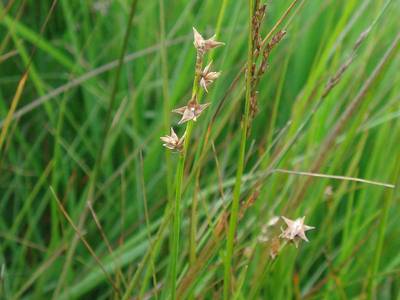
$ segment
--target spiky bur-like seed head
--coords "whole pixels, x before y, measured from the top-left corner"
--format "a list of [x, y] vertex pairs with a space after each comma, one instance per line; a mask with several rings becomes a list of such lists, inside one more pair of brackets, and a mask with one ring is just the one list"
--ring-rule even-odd
[[296, 248], [298, 248], [299, 243], [302, 239], [303, 240], [307, 242], [309, 241], [305, 234], [306, 231], [310, 230], [315, 229], [315, 227], [309, 226], [304, 224], [304, 221], [305, 217], [299, 218], [292, 220], [282, 216], [282, 218], [288, 227], [284, 230], [282, 230], [280, 237], [286, 240], [295, 244]]
[[207, 92], [209, 92], [208, 91], [207, 87], [210, 85], [220, 76], [221, 72], [217, 72], [211, 71], [212, 60], [204, 69], [201, 73], [200, 77], [200, 81], [199, 83], [202, 88]]
[[223, 42], [216, 41], [216, 35], [214, 35], [210, 38], [208, 39], [204, 39], [200, 33], [193, 27], [194, 41], [194, 45], [198, 52], [204, 53], [214, 48], [216, 48], [220, 46], [225, 45]]
[[174, 111], [171, 111], [179, 114], [183, 116], [182, 117], [178, 124], [182, 124], [190, 120], [197, 121], [197, 119], [201, 114], [210, 104], [211, 103], [200, 104], [197, 102], [197, 98], [195, 97], [189, 101], [186, 106], [181, 107], [173, 110]]
[[171, 126], [171, 131], [170, 135], [168, 135], [160, 137], [160, 139], [164, 142], [163, 145], [165, 147], [171, 150], [174, 150], [179, 152], [182, 151], [183, 147], [184, 139], [185, 139], [186, 131], [180, 139], [175, 132]]

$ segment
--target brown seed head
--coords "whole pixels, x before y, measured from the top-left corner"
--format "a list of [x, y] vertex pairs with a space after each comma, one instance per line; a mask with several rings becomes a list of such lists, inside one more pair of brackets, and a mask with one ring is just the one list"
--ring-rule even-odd
[[211, 66], [212, 62], [210, 62], [204, 69], [201, 74], [200, 79], [200, 85], [207, 93], [208, 91], [207, 87], [212, 84], [214, 80], [215, 80], [219, 77], [221, 73], [219, 72], [215, 72], [211, 71]]
[[172, 127], [171, 128], [171, 132], [169, 136], [167, 135], [159, 138], [164, 142], [163, 146], [171, 150], [175, 150], [179, 152], [182, 151], [186, 132], [184, 134], [180, 139], [174, 131]]
[[204, 53], [210, 50], [211, 49], [224, 45], [224, 43], [215, 40], [216, 36], [215, 35], [210, 38], [206, 40], [205, 40], [199, 32], [193, 27], [194, 39], [194, 45], [198, 52]]
[[178, 124], [181, 124], [186, 122], [190, 120], [196, 121], [203, 111], [208, 107], [210, 103], [200, 104], [197, 101], [196, 96], [195, 98], [190, 100], [187, 104], [188, 105], [173, 110], [172, 112], [174, 112], [182, 115], [182, 117]]
[[296, 247], [297, 248], [300, 241], [301, 240], [308, 242], [308, 240], [305, 234], [306, 231], [313, 229], [315, 229], [315, 227], [309, 226], [304, 224], [304, 221], [305, 217], [299, 218], [295, 220], [291, 220], [283, 216], [282, 217], [287, 226], [286, 230], [282, 230], [280, 237], [294, 243]]

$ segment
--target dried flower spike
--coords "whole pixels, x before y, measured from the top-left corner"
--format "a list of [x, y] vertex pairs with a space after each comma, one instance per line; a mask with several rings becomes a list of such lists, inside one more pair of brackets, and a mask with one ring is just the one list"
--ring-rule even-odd
[[220, 76], [220, 72], [215, 72], [211, 71], [211, 66], [212, 62], [210, 62], [204, 69], [201, 74], [200, 85], [207, 93], [208, 91], [207, 87], [212, 84], [214, 80], [215, 80]]
[[186, 122], [190, 120], [196, 121], [197, 119], [204, 110], [208, 107], [210, 103], [200, 104], [197, 102], [196, 97], [195, 98], [190, 100], [187, 105], [177, 109], [174, 109], [173, 112], [177, 113], [182, 115], [182, 117], [178, 124], [181, 124]]
[[308, 242], [308, 240], [305, 234], [306, 231], [313, 229], [315, 229], [315, 227], [309, 226], [304, 224], [304, 221], [305, 217], [299, 218], [295, 220], [291, 220], [283, 216], [282, 217], [287, 226], [286, 230], [282, 230], [280, 237], [294, 243], [296, 247], [297, 248], [300, 241], [301, 240]]
[[210, 38], [206, 40], [205, 40], [199, 32], [193, 27], [194, 39], [194, 45], [195, 47], [198, 51], [203, 53], [211, 49], [224, 45], [224, 43], [223, 42], [219, 42], [215, 40], [216, 36], [215, 35]]
[[175, 132], [171, 126], [171, 134], [166, 136], [160, 137], [160, 139], [164, 142], [163, 146], [169, 149], [179, 151], [179, 152], [182, 151], [183, 147], [183, 143], [185, 138], [186, 131], [185, 133], [180, 139]]

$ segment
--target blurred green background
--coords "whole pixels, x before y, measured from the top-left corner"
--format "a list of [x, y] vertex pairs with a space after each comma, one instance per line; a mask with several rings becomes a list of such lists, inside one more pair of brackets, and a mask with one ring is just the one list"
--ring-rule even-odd
[[[218, 39], [227, 45], [212, 52], [215, 69], [222, 72], [204, 99], [212, 104], [195, 124], [185, 169], [178, 288], [180, 299], [221, 299], [225, 242], [215, 232], [231, 201], [240, 141], [240, 124], [244, 100], [244, 76], [231, 88], [232, 83], [246, 61], [248, 28], [247, 2], [243, 0], [180, 0], [138, 1], [130, 24], [131, 0], [67, 1], [10, 0], [0, 2], [0, 198], [0, 299], [144, 299], [169, 298], [163, 292], [166, 282], [169, 257], [169, 231], [171, 218], [166, 208], [173, 183], [166, 175], [175, 173], [178, 153], [166, 154], [159, 137], [168, 133], [172, 125], [181, 136], [183, 127], [176, 127], [179, 117], [168, 112], [187, 103], [191, 93], [195, 60], [192, 32], [193, 25], [207, 38], [218, 29]], [[375, 184], [283, 173], [275, 169], [346, 176], [400, 185], [400, 56], [399, 52], [400, 0], [298, 0], [278, 28], [287, 31], [285, 39], [273, 49], [267, 71], [258, 86], [259, 111], [252, 123], [247, 142], [245, 175], [242, 185], [242, 203], [255, 198], [239, 223], [234, 252], [233, 299], [400, 299], [400, 250], [399, 190]], [[307, 233], [310, 240], [298, 248], [287, 244], [274, 261], [269, 258], [271, 243], [263, 235], [279, 235], [280, 222], [273, 231], [263, 226], [280, 214], [292, 218], [306, 216], [306, 223], [317, 228]], [[267, 0], [267, 12], [261, 31], [265, 37], [293, 1]], [[198, 204], [197, 239], [197, 265], [189, 267], [189, 224], [193, 200]], [[327, 83], [351, 57], [353, 59], [330, 92], [324, 96]], [[78, 239], [66, 213], [77, 227], [86, 209], [89, 194], [92, 205]], [[206, 247], [216, 239], [212, 251]], [[354, 50], [361, 33], [362, 43]], [[109, 115], [111, 126], [105, 135]], [[23, 87], [23, 75], [26, 70], [27, 80]], [[118, 60], [122, 55], [124, 59], [120, 69]], [[128, 29], [127, 44], [124, 48], [124, 38]], [[64, 214], [55, 200], [62, 202]]]

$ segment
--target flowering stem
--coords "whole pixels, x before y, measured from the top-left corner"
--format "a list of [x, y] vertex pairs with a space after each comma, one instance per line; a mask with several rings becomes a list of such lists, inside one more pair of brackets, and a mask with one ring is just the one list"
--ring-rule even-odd
[[253, 0], [249, 0], [249, 25], [248, 48], [246, 83], [245, 110], [244, 108], [243, 120], [241, 124], [242, 129], [241, 134], [241, 138], [235, 183], [231, 208], [225, 256], [224, 265], [224, 277], [223, 300], [229, 300], [232, 290], [231, 284], [232, 264], [234, 241], [238, 218], [241, 183], [245, 161], [245, 155], [247, 134], [247, 130], [249, 122], [250, 101], [251, 95], [251, 80], [252, 78], [251, 73], [253, 61], [253, 50], [252, 27], [252, 22], [254, 5]]
[[[195, 184], [194, 191], [192, 199], [191, 208], [190, 225], [189, 248], [189, 261], [190, 265], [194, 264], [196, 260], [196, 251], [197, 245], [196, 240], [197, 222], [198, 216], [197, 218], [198, 198], [197, 191], [200, 187], [199, 179], [200, 177], [201, 168], [197, 168], [195, 176]], [[222, 25], [222, 22], [224, 18], [228, 0], [223, 0], [221, 5], [215, 30], [215, 35], [217, 39], [219, 38]], [[199, 161], [199, 165], [201, 165], [200, 152], [196, 152], [195, 162]], [[213, 51], [208, 54], [207, 60], [212, 62], [214, 53]], [[198, 147], [204, 149], [204, 141], [202, 138]], [[200, 89], [198, 98], [200, 103], [202, 91]]]
[[[175, 300], [176, 298], [177, 268], [179, 253], [180, 228], [181, 218], [181, 211], [180, 207], [182, 195], [182, 185], [187, 153], [188, 148], [193, 127], [193, 121], [189, 121], [186, 126], [184, 144], [182, 152], [179, 159], [176, 176], [175, 187], [175, 198], [173, 210], [172, 241], [170, 267], [170, 299]], [[203, 53], [197, 52], [196, 65], [192, 94], [192, 100], [199, 92], [199, 82], [203, 61]]]
[[[170, 126], [170, 116], [171, 110], [169, 98], [168, 81], [168, 63], [167, 59], [168, 55], [167, 50], [165, 38], [165, 25], [164, 4], [164, 0], [159, 0], [160, 12], [160, 33], [161, 55], [161, 67], [162, 77], [163, 85], [162, 83], [163, 105], [163, 110], [164, 130], [169, 132]], [[168, 202], [172, 201], [173, 194], [172, 185], [173, 172], [172, 167], [171, 154], [169, 151], [165, 151], [167, 170], [166, 182]]]

